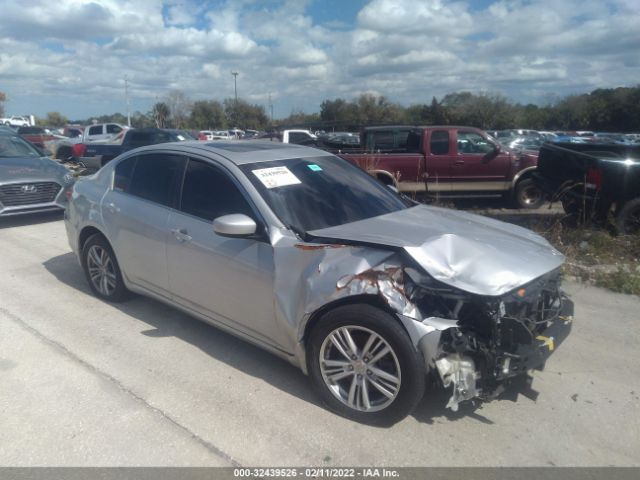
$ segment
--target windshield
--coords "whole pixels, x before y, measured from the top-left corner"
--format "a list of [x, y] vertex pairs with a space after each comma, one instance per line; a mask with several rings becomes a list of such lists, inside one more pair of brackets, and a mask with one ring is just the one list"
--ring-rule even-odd
[[240, 167], [270, 207], [283, 223], [298, 233], [354, 222], [404, 209], [408, 206], [401, 197], [361, 170], [343, 159], [332, 156], [301, 158], [241, 165]]
[[40, 157], [41, 155], [37, 149], [27, 142], [18, 136], [14, 135], [6, 135], [0, 134], [0, 158], [32, 157]]

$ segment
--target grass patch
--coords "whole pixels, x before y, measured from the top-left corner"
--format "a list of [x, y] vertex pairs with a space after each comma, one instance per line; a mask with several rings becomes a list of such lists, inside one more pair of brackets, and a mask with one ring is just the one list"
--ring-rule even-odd
[[532, 230], [546, 238], [550, 243], [565, 255], [566, 262], [563, 268], [564, 273], [603, 288], [622, 293], [640, 295], [640, 235], [616, 236], [606, 227], [576, 225], [567, 221], [564, 215], [543, 215], [488, 215], [494, 218], [516, 224]]
[[640, 295], [640, 274], [634, 273], [620, 268], [614, 272], [607, 273], [601, 272], [596, 274], [594, 280], [595, 285], [604, 288], [620, 293], [629, 294]]

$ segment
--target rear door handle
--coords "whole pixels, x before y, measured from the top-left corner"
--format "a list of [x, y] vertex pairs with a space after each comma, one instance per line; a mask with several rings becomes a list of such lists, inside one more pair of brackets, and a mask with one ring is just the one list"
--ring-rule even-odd
[[120, 212], [120, 208], [116, 206], [113, 202], [111, 202], [106, 205], [106, 206], [109, 211], [114, 214]]
[[192, 237], [189, 235], [187, 230], [183, 228], [184, 229], [172, 229], [171, 231], [176, 239], [180, 242], [183, 243], [181, 242], [191, 241]]

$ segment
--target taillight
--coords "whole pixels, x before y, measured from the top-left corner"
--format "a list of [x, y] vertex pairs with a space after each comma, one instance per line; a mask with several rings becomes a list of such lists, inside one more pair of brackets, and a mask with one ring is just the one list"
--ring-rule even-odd
[[79, 144], [74, 144], [72, 148], [72, 156], [77, 158], [78, 157], [83, 157], [86, 151], [86, 145], [82, 143], [77, 143]]
[[69, 187], [66, 191], [65, 193], [67, 200], [71, 200], [71, 199], [73, 192], [73, 187]]
[[595, 168], [588, 168], [586, 176], [586, 180], [587, 186], [592, 187], [599, 190], [602, 185], [602, 172]]

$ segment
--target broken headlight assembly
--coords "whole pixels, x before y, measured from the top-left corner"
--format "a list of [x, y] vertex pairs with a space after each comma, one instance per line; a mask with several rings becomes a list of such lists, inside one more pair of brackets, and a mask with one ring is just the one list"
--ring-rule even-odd
[[542, 369], [547, 358], [557, 345], [568, 335], [573, 311], [573, 304], [560, 290], [560, 270], [555, 270], [498, 298], [471, 294], [445, 286], [418, 274], [407, 272], [413, 282], [407, 286], [407, 292], [426, 318], [423, 322], [428, 324], [432, 318], [454, 320], [456, 326], [440, 331], [437, 349], [431, 341], [427, 362], [435, 367], [445, 388], [453, 385], [453, 394], [447, 406], [456, 410], [459, 402], [473, 398], [490, 399], [500, 394], [511, 379], [524, 375], [532, 369]]

